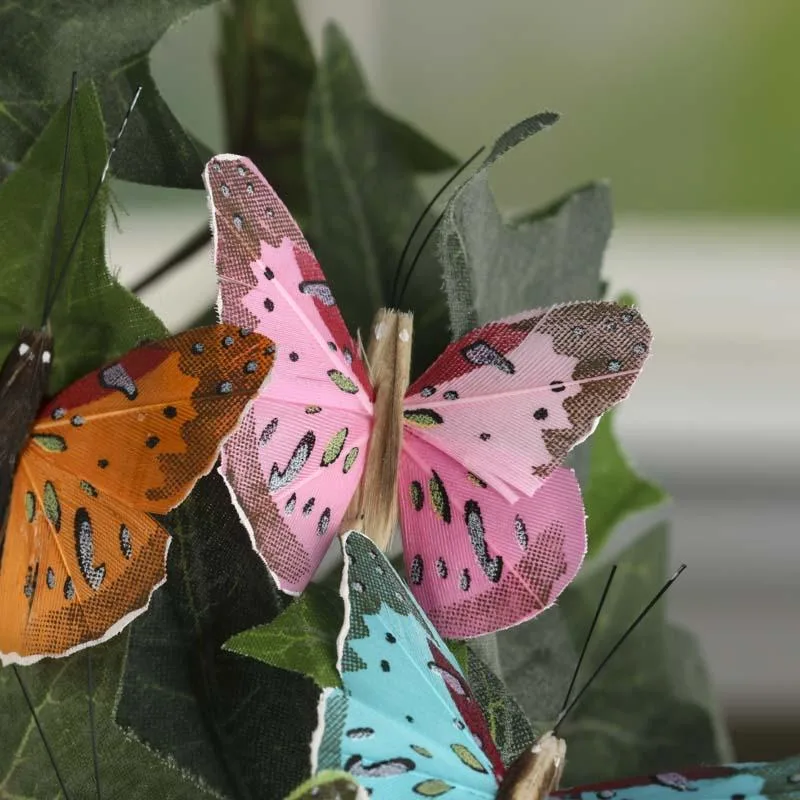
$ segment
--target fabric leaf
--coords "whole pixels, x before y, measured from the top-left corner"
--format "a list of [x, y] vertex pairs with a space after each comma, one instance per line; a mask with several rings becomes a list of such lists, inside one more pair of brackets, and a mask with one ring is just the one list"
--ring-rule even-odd
[[69, 71], [77, 69], [80, 81], [91, 79], [97, 84], [108, 138], [114, 136], [137, 83], [145, 87], [112, 168], [115, 176], [142, 183], [185, 188], [200, 188], [202, 167], [210, 152], [182, 127], [163, 100], [149, 73], [149, 52], [168, 28], [212, 0], [177, 0], [165, 4], [162, 0], [133, 0], [99, 5], [91, 0], [64, 3], [57, 0], [36, 0], [30, 3], [7, 3], [0, 12], [0, 109], [0, 160], [18, 163], [69, 93]]
[[497, 206], [489, 184], [489, 168], [506, 153], [535, 134], [554, 124], [558, 115], [546, 112], [522, 121], [501, 136], [477, 171], [457, 189], [447, 204], [438, 234], [438, 249], [443, 268], [453, 337], [459, 337], [477, 325], [530, 308], [542, 307], [559, 302], [599, 298], [599, 272], [612, 225], [610, 195], [607, 184], [591, 184], [574, 192], [543, 210], [505, 222]]
[[[227, 146], [231, 152], [246, 154], [263, 170], [269, 182], [303, 228], [308, 224], [308, 193], [305, 177], [303, 144], [305, 116], [316, 72], [316, 62], [294, 0], [233, 0], [221, 7], [221, 47], [219, 63], [226, 114]], [[456, 159], [411, 126], [374, 105], [371, 112], [386, 138], [416, 172], [428, 172], [446, 169], [455, 165]]]
[[483, 661], [467, 646], [465, 675], [489, 725], [490, 732], [506, 766], [510, 765], [535, 739], [535, 733], [518, 702], [509, 692], [505, 685]]
[[[165, 335], [167, 331], [155, 315], [124, 287], [111, 277], [106, 266], [104, 245], [106, 206], [105, 194], [101, 192], [93, 207], [57, 297], [50, 321], [56, 347], [50, 385], [51, 393], [143, 340]], [[0, 351], [4, 355], [15, 343], [21, 326], [38, 327], [41, 323], [54, 234], [66, 130], [67, 106], [60, 108], [15, 171], [0, 188], [0, 244], [3, 260], [3, 280], [0, 286]], [[68, 177], [64, 209], [63, 234], [57, 262], [61, 270], [90, 197], [101, 174], [107, 153], [101, 109], [91, 83], [79, 87], [74, 112]], [[120, 143], [118, 154], [131, 145], [127, 137]], [[6, 34], [5, 26], [0, 24], [0, 40]]]
[[[222, 644], [236, 632], [273, 620], [288, 601], [278, 592], [231, 505], [228, 491], [216, 470], [201, 479], [190, 497], [164, 521], [174, 537], [169, 553], [166, 585], [155, 596], [149, 611], [132, 625], [127, 664], [116, 717], [118, 723], [161, 755], [204, 780], [227, 798], [281, 797], [308, 775], [307, 743], [316, 724], [317, 691], [311, 680], [222, 650]], [[276, 736], [275, 731], [291, 731], [291, 736]]]
[[648, 509], [666, 500], [669, 496], [659, 486], [638, 475], [632, 468], [614, 435], [614, 410], [602, 417], [598, 426], [593, 433], [589, 475], [583, 491], [587, 515], [588, 552], [590, 556], [600, 551], [610, 535], [620, 522], [632, 514]]
[[[200, 782], [191, 780], [185, 772], [167, 764], [141, 744], [127, 737], [113, 724], [113, 711], [119, 679], [124, 666], [127, 634], [123, 634], [108, 643], [92, 648], [96, 736], [103, 797], [168, 797], [172, 800], [195, 800], [219, 796]], [[82, 652], [64, 659], [49, 659], [19, 670], [34, 705], [66, 787], [73, 798], [96, 797], [87, 702], [87, 653]], [[63, 797], [42, 741], [38, 734], [13, 671], [8, 668], [0, 670], [0, 794], [9, 800], [53, 800]]]
[[336, 640], [343, 616], [343, 609], [339, 595], [312, 583], [305, 592], [271, 623], [244, 631], [234, 636], [224, 644], [223, 649], [259, 660], [267, 664], [300, 673], [313, 679], [320, 688], [341, 686], [341, 680], [336, 667]]
[[[323, 39], [323, 54], [311, 95], [306, 131], [305, 152], [312, 214], [311, 239], [348, 327], [366, 332], [378, 308], [397, 306], [400, 300], [390, 296], [401, 250], [425, 204], [415, 186], [411, 167], [373, 111], [361, 71], [344, 36], [333, 24], [327, 25]], [[441, 288], [441, 272], [433, 253], [427, 249], [417, 265], [400, 307], [415, 311], [412, 368], [415, 375], [420, 373], [449, 343], [447, 308]]]

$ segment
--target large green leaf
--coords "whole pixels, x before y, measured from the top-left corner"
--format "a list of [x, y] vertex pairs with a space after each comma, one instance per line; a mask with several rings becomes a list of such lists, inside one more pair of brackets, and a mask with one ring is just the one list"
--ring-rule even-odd
[[[297, 11], [295, 0], [234, 0], [221, 7], [221, 45], [219, 63], [226, 113], [227, 146], [233, 152], [245, 154], [264, 170], [268, 180], [303, 228], [307, 225], [309, 209], [303, 157], [304, 128], [307, 109], [316, 71], [316, 65], [309, 41]], [[455, 164], [455, 158], [410, 126], [373, 105], [371, 111], [391, 145], [405, 157], [413, 170], [423, 172], [447, 169]]]
[[[727, 742], [714, 715], [706, 681], [698, 678], [699, 657], [692, 642], [666, 622], [663, 599], [610, 661], [559, 729], [570, 752], [563, 785], [602, 781], [633, 774], [650, 774], [688, 763], [716, 763], [729, 754]], [[540, 641], [549, 642], [547, 656], [531, 659], [560, 666], [562, 685], [540, 693], [523, 691], [523, 684], [535, 681], [537, 675], [522, 669], [506, 676], [510, 689], [517, 695], [530, 719], [541, 721], [539, 728], [556, 716], [572, 671], [565, 665], [582, 645], [609, 573], [605, 564], [570, 585], [559, 600], [560, 621], [551, 611], [524, 625], [511, 643], [518, 649], [526, 638], [532, 653]], [[617, 574], [588, 651], [577, 690], [667, 578], [668, 528], [662, 524], [645, 533], [619, 556]], [[682, 649], [679, 662], [692, 667], [688, 675], [676, 668], [674, 648], [677, 641]], [[501, 653], [508, 642], [500, 635]]]
[[149, 612], [133, 624], [123, 686], [117, 710], [117, 722], [165, 757], [200, 777], [228, 798], [281, 797], [308, 774], [308, 742], [316, 723], [317, 690], [309, 679], [222, 650], [222, 644], [236, 632], [270, 621], [282, 610], [288, 599], [278, 592], [231, 505], [227, 489], [216, 470], [198, 482], [190, 498], [165, 521], [174, 537], [169, 553], [167, 586], [158, 593]]
[[[127, 634], [123, 634], [110, 642], [92, 649], [96, 735], [102, 795], [108, 798], [159, 797], [174, 800], [196, 800], [218, 796], [197, 782], [193, 782], [186, 773], [168, 765], [145, 747], [125, 736], [113, 723], [113, 711], [119, 679], [124, 663]], [[87, 653], [83, 652], [61, 660], [49, 659], [19, 670], [28, 690], [68, 791], [73, 798], [92, 798], [96, 796], [92, 758], [87, 696]], [[62, 797], [56, 777], [12, 669], [0, 669], [0, 797], [9, 800], [54, 800]]]
[[99, 4], [93, 0], [34, 0], [23, 3], [9, 2], [0, 6], [0, 161], [18, 162], [46, 125], [51, 115], [64, 101], [69, 91], [69, 72], [77, 69], [80, 79], [93, 79], [98, 87], [109, 137], [116, 131], [136, 85], [143, 84], [144, 91], [126, 132], [126, 145], [115, 160], [114, 175], [137, 182], [178, 187], [202, 187], [200, 174], [210, 152], [182, 128], [162, 99], [150, 75], [148, 59], [151, 48], [170, 26], [213, 0], [130, 0]]
[[343, 607], [339, 594], [312, 583], [303, 594], [270, 623], [246, 630], [232, 637], [224, 644], [223, 649], [259, 660], [270, 665], [303, 674], [313, 679], [320, 688], [341, 687], [341, 681], [336, 665], [336, 641], [343, 619]]
[[522, 121], [504, 133], [475, 173], [458, 188], [447, 204], [438, 234], [438, 252], [442, 263], [453, 336], [460, 336], [477, 325], [524, 310], [566, 301], [593, 299], [599, 297], [599, 274], [612, 223], [609, 189], [605, 184], [592, 184], [576, 191], [543, 210], [521, 216], [511, 221], [504, 221], [489, 185], [489, 168], [513, 148], [554, 123], [558, 115], [546, 112]]
[[615, 437], [613, 427], [614, 411], [610, 411], [602, 417], [592, 436], [592, 445], [588, 480], [584, 484], [583, 493], [587, 516], [588, 551], [590, 556], [599, 552], [612, 532], [621, 521], [632, 514], [648, 509], [666, 500], [669, 496], [659, 486], [638, 475], [631, 466]]
[[[375, 114], [359, 67], [342, 33], [332, 23], [324, 31], [323, 54], [311, 95], [305, 142], [306, 163], [312, 214], [311, 233], [315, 248], [349, 327], [368, 333], [374, 313], [381, 307], [397, 306], [401, 300], [391, 294], [399, 256], [415, 223], [424, 209], [424, 201], [415, 187], [412, 168], [394, 143], [396, 138], [387, 135], [387, 126]], [[432, 252], [423, 252], [401, 305], [415, 312], [414, 325], [413, 373], [419, 374], [449, 343], [447, 306], [441, 288], [441, 270]]]
[[264, 171], [268, 180], [303, 227], [308, 221], [308, 202], [303, 161], [303, 130], [308, 99], [316, 67], [312, 51], [293, 0], [234, 0], [221, 6], [221, 46], [218, 63], [222, 81], [227, 144], [230, 151], [248, 156]]
[[[2, 256], [2, 280], [0, 284], [0, 354], [4, 355], [16, 341], [20, 326], [38, 327], [41, 323], [55, 227], [67, 120], [66, 106], [57, 112], [16, 169], [0, 188], [0, 252]], [[166, 330], [152, 312], [108, 274], [104, 250], [106, 196], [101, 192], [93, 207], [55, 303], [50, 322], [56, 345], [50, 386], [53, 391], [135, 345], [141, 338], [162, 336]], [[103, 122], [96, 95], [90, 82], [79, 87], [74, 110], [70, 160], [64, 208], [63, 235], [56, 260], [61, 270], [96, 183], [100, 178], [107, 153]], [[129, 148], [130, 140], [122, 139], [118, 154]]]

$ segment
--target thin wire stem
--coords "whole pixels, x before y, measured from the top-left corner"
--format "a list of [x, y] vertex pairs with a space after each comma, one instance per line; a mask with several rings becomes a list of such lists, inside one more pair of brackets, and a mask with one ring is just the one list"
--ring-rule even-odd
[[65, 800], [71, 800], [71, 798], [59, 769], [52, 750], [42, 727], [31, 698], [16, 665], [11, 666], [16, 677], [40, 737], [43, 743], [57, 779]]
[[91, 647], [86, 650], [87, 658], [87, 688], [88, 710], [90, 726], [91, 743], [97, 800], [102, 800], [99, 759], [97, 744], [94, 707], [94, 690], [93, 669]]
[[53, 307], [50, 301], [50, 294], [55, 278], [59, 246], [63, 235], [63, 217], [68, 173], [72, 120], [77, 90], [77, 71], [73, 71], [68, 109], [61, 179], [58, 200], [57, 213], [51, 251], [51, 256], [45, 293], [41, 324], [43, 328], [47, 322], [48, 309]]
[[129, 119], [142, 91], [143, 87], [139, 86], [128, 108], [108, 154], [101, 176], [90, 198], [60, 273], [46, 312], [48, 318], [51, 311], [57, 295], [65, 277], [75, 252], [84, 228], [87, 222], [92, 208], [106, 178], [111, 160], [123, 135]]
[[[457, 178], [480, 154], [486, 148], [482, 146], [460, 166], [448, 180], [437, 192], [429, 202], [418, 218], [407, 239], [402, 252], [399, 258], [393, 282], [391, 295], [390, 296], [393, 306], [397, 306], [402, 298], [402, 293], [398, 296], [396, 294], [404, 260], [410, 248], [411, 243], [417, 231], [436, 202], [446, 190]], [[412, 264], [411, 269], [415, 266]], [[407, 286], [408, 280], [405, 281]]]
[[137, 294], [168, 273], [178, 265], [185, 261], [199, 251], [211, 238], [211, 232], [207, 223], [202, 228], [194, 233], [172, 253], [168, 256], [148, 274], [130, 288], [133, 293]]
[[617, 565], [615, 563], [612, 567], [603, 591], [588, 632], [584, 640], [583, 646], [575, 668], [561, 708], [561, 714], [567, 707], [570, 696], [574, 687], [588, 648], [588, 645], [592, 637], [600, 615], [605, 603], [609, 590], [617, 569]]
[[686, 564], [682, 564], [673, 575], [662, 587], [622, 635], [607, 655], [584, 684], [572, 701], [559, 715], [553, 728], [555, 734], [565, 718], [576, 705], [611, 658], [620, 648], [624, 642], [686, 568]]

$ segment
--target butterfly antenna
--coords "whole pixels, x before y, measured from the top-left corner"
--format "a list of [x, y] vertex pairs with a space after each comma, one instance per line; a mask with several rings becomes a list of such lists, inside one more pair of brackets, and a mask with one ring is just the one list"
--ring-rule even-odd
[[142, 91], [142, 86], [139, 86], [134, 95], [125, 114], [116, 136], [112, 143], [101, 175], [90, 198], [67, 255], [51, 297], [49, 299], [45, 314], [48, 317], [71, 262], [95, 201], [106, 179], [111, 160], [117, 148], [127, 126], [129, 119]]
[[588, 632], [584, 640], [583, 646], [575, 668], [559, 714], [563, 714], [568, 705], [570, 697], [579, 673], [591, 639], [595, 629], [601, 612], [604, 606], [609, 590], [617, 569], [617, 565], [615, 563], [612, 567], [593, 619]]
[[43, 328], [47, 324], [48, 309], [52, 307], [50, 295], [55, 280], [58, 252], [63, 233], [63, 215], [65, 200], [69, 161], [72, 119], [77, 91], [77, 71], [73, 71], [69, 103], [68, 108], [64, 150], [62, 162], [62, 170], [55, 226], [51, 252], [51, 257], [45, 293], [42, 319], [41, 324]]
[[65, 800], [71, 800], [71, 796], [67, 790], [50, 745], [42, 727], [31, 698], [16, 665], [11, 666], [16, 677], [29, 710], [44, 746], [55, 773], [58, 782]]
[[96, 733], [94, 701], [94, 690], [93, 669], [91, 649], [86, 649], [87, 657], [87, 687], [88, 709], [90, 727], [91, 743], [95, 782], [97, 799], [101, 800], [101, 788], [99, 762]]
[[555, 734], [565, 718], [575, 706], [603, 669], [608, 662], [620, 648], [624, 642], [677, 579], [686, 568], [686, 564], [682, 564], [676, 572], [672, 575], [631, 624], [618, 640], [566, 708], [561, 711], [553, 727], [553, 733]]
[[[428, 214], [436, 202], [446, 190], [483, 151], [486, 147], [482, 146], [473, 155], [468, 158], [437, 192], [427, 205], [418, 218], [406, 242], [399, 258], [393, 282], [391, 295], [392, 301], [392, 305], [397, 306], [402, 298], [402, 293], [398, 296], [396, 294], [404, 260], [410, 248], [411, 243], [417, 231]], [[413, 270], [414, 263], [410, 267]], [[424, 240], [427, 242], [429, 236]], [[405, 281], [407, 286], [408, 280]], [[395, 297], [397, 301], [394, 302]]]
[[428, 242], [442, 220], [446, 211], [446, 207], [439, 215], [433, 224], [427, 232], [407, 272], [396, 306], [399, 306], [407, 289], [416, 266]]

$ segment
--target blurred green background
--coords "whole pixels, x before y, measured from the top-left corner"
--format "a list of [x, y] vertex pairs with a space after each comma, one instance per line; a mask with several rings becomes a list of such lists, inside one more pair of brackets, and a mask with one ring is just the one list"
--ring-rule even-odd
[[[502, 200], [513, 206], [542, 202], [589, 177], [611, 178], [618, 212], [788, 215], [800, 208], [800, 106], [798, 102], [800, 6], [795, 0], [670, 0], [616, 0], [602, 3], [574, 0], [403, 0], [306, 0], [299, 4], [314, 38], [326, 17], [335, 17], [355, 43], [377, 98], [394, 112], [412, 121], [434, 138], [464, 157], [513, 121], [547, 106], [565, 115], [555, 132], [498, 168], [494, 179]], [[222, 145], [221, 107], [214, 64], [217, 9], [209, 8], [168, 33], [154, 51], [153, 70], [160, 89], [181, 121], [215, 149]]]

